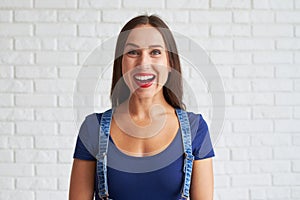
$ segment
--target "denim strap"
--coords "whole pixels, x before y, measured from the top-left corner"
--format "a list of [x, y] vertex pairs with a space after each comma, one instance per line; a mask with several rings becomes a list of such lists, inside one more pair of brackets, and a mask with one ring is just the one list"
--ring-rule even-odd
[[97, 157], [96, 155], [97, 161], [97, 167], [96, 171], [98, 180], [98, 189], [99, 193], [98, 194], [100, 199], [104, 200], [108, 200], [109, 199], [107, 179], [107, 152], [109, 140], [110, 128], [111, 121], [112, 117], [113, 109], [110, 109], [103, 113], [101, 119], [100, 123], [99, 138], [99, 149]]
[[179, 121], [181, 129], [183, 143], [184, 153], [185, 158], [184, 159], [184, 166], [183, 170], [184, 174], [184, 183], [182, 187], [182, 195], [181, 199], [188, 199], [189, 197], [189, 192], [191, 180], [192, 170], [194, 157], [192, 153], [192, 149], [191, 134], [190, 125], [187, 113], [186, 111], [180, 109], [176, 109], [176, 111]]

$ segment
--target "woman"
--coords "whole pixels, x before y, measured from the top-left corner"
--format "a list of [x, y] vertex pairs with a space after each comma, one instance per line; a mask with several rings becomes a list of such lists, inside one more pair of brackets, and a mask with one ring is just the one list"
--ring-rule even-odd
[[[206, 123], [200, 114], [184, 111], [184, 105], [182, 101], [182, 88], [181, 69], [175, 41], [169, 28], [159, 17], [142, 15], [132, 19], [124, 26], [119, 35], [116, 47], [111, 91], [112, 109], [108, 114], [108, 124], [101, 125], [108, 127], [105, 134], [101, 133], [102, 127], [99, 135], [108, 135], [108, 144], [106, 149], [100, 150], [96, 156], [92, 149], [99, 149], [99, 144], [97, 140], [91, 140], [83, 142], [83, 137], [78, 137], [74, 155], [74, 159], [71, 177], [69, 200], [93, 199], [94, 193], [97, 200], [102, 195], [114, 200], [153, 199], [171, 199], [189, 198], [193, 200], [206, 200], [213, 199], [213, 180], [212, 159], [214, 155]], [[99, 130], [100, 123], [105, 123], [101, 119], [106, 113], [92, 114], [86, 118], [79, 133], [94, 137], [99, 133], [88, 127], [97, 126], [95, 130]], [[182, 115], [186, 117], [187, 124], [183, 125]], [[98, 121], [93, 121], [91, 116], [97, 116]]]

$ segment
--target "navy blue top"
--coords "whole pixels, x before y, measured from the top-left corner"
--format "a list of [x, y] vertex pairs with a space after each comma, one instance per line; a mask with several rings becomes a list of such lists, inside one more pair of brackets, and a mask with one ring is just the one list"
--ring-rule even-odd
[[[168, 147], [161, 152], [153, 156], [139, 157], [130, 156], [122, 152], [115, 146], [111, 137], [109, 139], [107, 163], [107, 173], [109, 197], [115, 200], [154, 200], [179, 199], [181, 195], [181, 190], [184, 176], [183, 171], [183, 147], [180, 128], [174, 139]], [[85, 160], [96, 161], [96, 156], [98, 152], [98, 134], [100, 125], [101, 114], [92, 114], [87, 116], [80, 129], [75, 149], [74, 158]], [[197, 160], [213, 157], [214, 153], [208, 130], [207, 124], [201, 114], [196, 114], [188, 112], [189, 121], [191, 126], [192, 144], [193, 154]], [[97, 179], [95, 175], [95, 192], [96, 200], [99, 200], [98, 196]]]

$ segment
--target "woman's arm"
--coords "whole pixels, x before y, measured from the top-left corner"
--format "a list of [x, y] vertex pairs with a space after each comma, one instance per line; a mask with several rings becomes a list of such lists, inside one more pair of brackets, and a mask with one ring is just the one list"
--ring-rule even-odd
[[212, 158], [206, 158], [208, 159], [199, 160], [195, 160], [193, 164], [192, 176], [190, 192], [191, 198], [191, 200], [212, 200], [213, 198], [214, 179], [213, 175]]
[[90, 161], [84, 160], [74, 159], [73, 164], [70, 183], [69, 198], [69, 200], [91, 200], [93, 199], [94, 187], [94, 181], [96, 165], [96, 161]]

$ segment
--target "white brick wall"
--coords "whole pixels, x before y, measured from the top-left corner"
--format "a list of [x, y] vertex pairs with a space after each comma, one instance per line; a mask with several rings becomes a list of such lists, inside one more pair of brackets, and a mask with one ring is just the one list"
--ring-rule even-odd
[[[75, 88], [75, 80], [82, 65], [89, 54], [103, 41], [113, 35], [117, 34], [123, 24], [134, 15], [145, 13], [156, 13], [166, 20], [172, 29], [191, 38], [204, 48], [217, 68], [223, 80], [226, 94], [226, 120], [222, 136], [215, 148], [216, 156], [214, 160], [215, 182], [215, 200], [225, 200], [300, 199], [300, 52], [300, 0], [157, 0], [153, 1], [115, 0], [0, 0], [0, 200], [40, 200], [67, 199], [72, 157], [77, 132], [74, 122], [73, 91], [93, 90], [84, 83]], [[203, 96], [203, 112], [208, 120], [211, 116], [208, 108], [211, 104], [208, 98]], [[107, 97], [98, 97], [102, 111], [107, 105]], [[105, 92], [110, 85], [106, 75], [102, 83], [106, 86], [98, 89]], [[200, 77], [191, 70], [188, 77], [194, 82]], [[104, 55], [99, 64], [107, 64], [107, 59]], [[183, 42], [179, 49], [187, 49], [190, 47]], [[91, 101], [84, 97], [80, 105]], [[95, 77], [91, 71], [89, 77]]]

